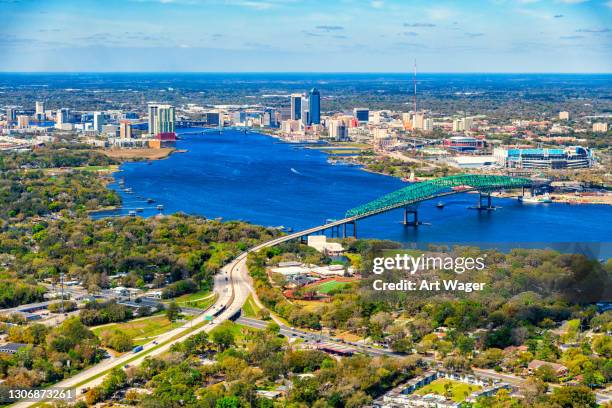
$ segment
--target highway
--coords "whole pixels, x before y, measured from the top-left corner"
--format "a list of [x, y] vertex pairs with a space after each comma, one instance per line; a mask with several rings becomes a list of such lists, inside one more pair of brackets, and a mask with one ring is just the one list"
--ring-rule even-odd
[[[138, 353], [129, 352], [121, 356], [108, 358], [98, 364], [54, 385], [54, 387], [77, 388], [77, 396], [87, 389], [99, 385], [103, 380], [107, 372], [114, 368], [128, 365], [138, 365], [147, 357], [157, 356], [169, 350], [173, 344], [185, 341], [188, 337], [203, 331], [209, 332], [224, 321], [229, 319], [238, 313], [251, 293], [258, 304], [262, 306], [254, 291], [246, 265], [247, 256], [250, 252], [254, 252], [295, 239], [363, 218], [363, 216], [355, 216], [279, 237], [258, 245], [239, 255], [222, 269], [214, 278], [214, 290], [218, 296], [217, 300], [213, 306], [182, 326], [159, 336], [154, 340], [144, 345], [142, 351]], [[344, 343], [327, 336], [288, 327], [279, 320], [273, 317], [280, 327], [280, 333], [288, 337], [301, 338], [308, 342], [324, 343], [354, 350], [371, 356], [402, 356], [388, 349], [376, 348], [355, 343]], [[256, 328], [265, 328], [268, 323], [259, 320], [240, 317], [239, 322], [248, 326]], [[486, 370], [479, 370], [478, 374], [485, 377], [496, 379], [502, 379], [499, 373], [491, 373]], [[206, 323], [206, 317], [226, 307], [211, 323]], [[523, 380], [519, 377], [509, 375], [504, 375], [504, 380], [511, 382], [518, 382]], [[11, 405], [19, 408], [33, 406], [36, 402], [22, 402]], [[598, 401], [606, 401], [610, 398], [602, 394], [597, 394]], [[419, 356], [426, 361], [435, 362], [434, 358]], [[201, 324], [198, 328], [192, 328]]]

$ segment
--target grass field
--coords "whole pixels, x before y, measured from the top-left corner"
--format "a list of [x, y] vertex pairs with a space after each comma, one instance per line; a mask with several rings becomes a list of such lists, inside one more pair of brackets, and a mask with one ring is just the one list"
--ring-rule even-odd
[[109, 330], [120, 330], [130, 337], [135, 345], [145, 344], [153, 338], [182, 325], [184, 322], [170, 322], [165, 315], [157, 315], [140, 319], [136, 319], [131, 321], [107, 325], [92, 329], [95, 334], [99, 336], [103, 332]]
[[430, 384], [416, 391], [415, 393], [420, 395], [431, 394], [435, 394], [443, 396], [447, 395], [447, 383], [448, 385], [448, 391], [451, 399], [456, 402], [460, 402], [464, 400], [473, 392], [481, 389], [483, 387], [476, 385], [472, 385], [457, 381], [445, 379], [439, 379], [434, 381]]
[[317, 292], [324, 294], [327, 294], [333, 290], [342, 288], [350, 284], [349, 282], [340, 282], [333, 280], [335, 281], [331, 281], [325, 282], [320, 285], [315, 286]]
[[163, 302], [168, 303], [171, 301], [175, 301], [179, 306], [206, 309], [212, 305], [216, 300], [218, 296], [216, 293], [212, 293], [206, 290], [202, 290], [197, 292], [184, 295], [171, 299], [166, 300]]
[[251, 294], [247, 299], [242, 309], [244, 314], [244, 316], [249, 317], [256, 318], [259, 314], [260, 309], [255, 302]]

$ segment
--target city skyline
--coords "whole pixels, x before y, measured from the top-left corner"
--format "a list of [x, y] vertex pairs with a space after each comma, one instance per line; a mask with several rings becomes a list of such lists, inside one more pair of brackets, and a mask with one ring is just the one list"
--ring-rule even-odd
[[396, 0], [366, 1], [308, 2], [296, 0], [138, 0], [123, 2], [114, 0], [103, 4], [94, 1], [52, 0], [43, 4], [29, 0], [1, 0], [0, 7], [6, 23], [0, 30], [0, 71], [47, 72], [400, 72], [409, 70], [415, 58], [420, 72], [573, 72], [598, 73], [612, 72], [612, 29], [608, 21], [612, 21], [612, 0], [499, 0], [458, 2], [446, 1], [431, 5], [424, 1], [401, 2]]

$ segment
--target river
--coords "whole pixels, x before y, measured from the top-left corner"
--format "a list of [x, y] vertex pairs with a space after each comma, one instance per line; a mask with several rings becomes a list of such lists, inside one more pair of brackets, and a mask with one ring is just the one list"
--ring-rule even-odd
[[[187, 153], [175, 153], [163, 161], [124, 163], [115, 178], [122, 178], [133, 193], [128, 195], [115, 183], [109, 185], [120, 192], [124, 205], [120, 210], [99, 212], [95, 217], [125, 215], [132, 209], [143, 208], [142, 216], [156, 215], [158, 203], [164, 206], [164, 213], [182, 212], [227, 220], [242, 220], [266, 226], [292, 227], [296, 231], [324, 223], [328, 219], [343, 218], [345, 211], [407, 185], [400, 179], [366, 172], [353, 165], [330, 165], [325, 154], [316, 150], [306, 149], [259, 134], [227, 130], [220, 134], [212, 132], [201, 135], [185, 135], [177, 143], [177, 149], [186, 149]], [[446, 207], [438, 209], [432, 201], [420, 203], [419, 219], [427, 224], [416, 228], [402, 226], [403, 213], [399, 209], [357, 222], [357, 232], [360, 237], [388, 239], [422, 247], [430, 243], [465, 243], [503, 249], [515, 247], [548, 247], [568, 252], [587, 252], [596, 257], [609, 256], [612, 252], [609, 221], [612, 217], [612, 207], [600, 205], [524, 204], [512, 199], [493, 198], [496, 211], [480, 212], [468, 208], [476, 203], [477, 196], [472, 194], [459, 194], [443, 198]], [[156, 203], [146, 204], [145, 198], [153, 198]]]

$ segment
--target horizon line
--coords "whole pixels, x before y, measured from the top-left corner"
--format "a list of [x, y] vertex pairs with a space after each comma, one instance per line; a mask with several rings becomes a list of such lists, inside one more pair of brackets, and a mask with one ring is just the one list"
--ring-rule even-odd
[[[97, 71], [93, 70], [73, 71], [4, 71], [0, 70], [0, 74], [312, 74], [372, 74], [413, 75], [413, 71], [307, 71], [163, 71], [159, 70], [151, 71]], [[545, 74], [546, 75], [570, 75], [574, 74], [587, 75], [612, 75], [612, 71], [608, 72], [604, 71], [508, 71], [419, 71], [418, 74], [506, 74], [529, 75]]]

